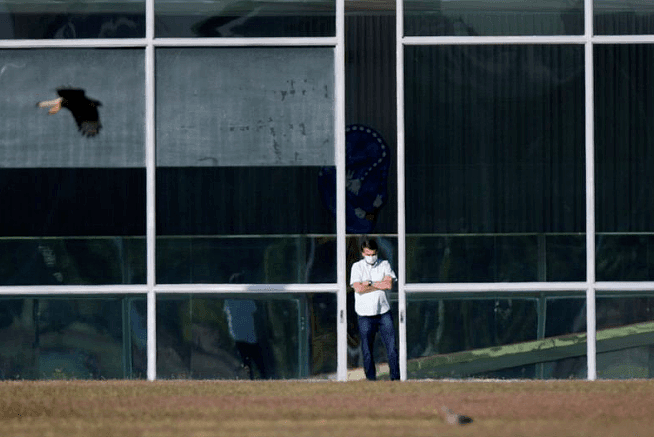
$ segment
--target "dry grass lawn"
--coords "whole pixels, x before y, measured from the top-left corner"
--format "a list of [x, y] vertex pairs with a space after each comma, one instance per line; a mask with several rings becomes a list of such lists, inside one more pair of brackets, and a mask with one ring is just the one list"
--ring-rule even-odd
[[[646, 380], [624, 381], [528, 381], [512, 382], [490, 381], [330, 382], [282, 381], [42, 381], [0, 382], [0, 435], [27, 437], [62, 436], [120, 437], [143, 436], [313, 436], [372, 436], [553, 436], [654, 436], [654, 381]], [[441, 410], [442, 405], [473, 418], [474, 422], [465, 426], [448, 424]]]

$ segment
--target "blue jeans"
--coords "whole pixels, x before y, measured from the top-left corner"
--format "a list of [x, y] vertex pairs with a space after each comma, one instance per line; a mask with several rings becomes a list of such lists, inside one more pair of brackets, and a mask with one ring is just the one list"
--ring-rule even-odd
[[391, 310], [383, 314], [372, 316], [362, 316], [358, 315], [358, 322], [360, 333], [365, 375], [368, 380], [376, 380], [376, 370], [372, 350], [374, 345], [375, 335], [379, 331], [382, 340], [386, 348], [391, 380], [399, 380], [400, 378], [398, 355], [396, 345], [395, 332]]

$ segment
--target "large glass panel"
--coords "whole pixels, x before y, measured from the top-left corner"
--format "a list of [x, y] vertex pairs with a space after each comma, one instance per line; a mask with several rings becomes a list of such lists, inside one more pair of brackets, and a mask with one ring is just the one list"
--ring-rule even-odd
[[[157, 231], [161, 244], [157, 246], [158, 282], [162, 281], [174, 265], [182, 269], [166, 280], [173, 282], [204, 282], [211, 279], [193, 274], [204, 269], [210, 258], [218, 271], [209, 275], [216, 280], [237, 273], [247, 274], [246, 282], [313, 282], [311, 269], [317, 268], [317, 277], [335, 280], [336, 261], [332, 238], [335, 232], [335, 216], [330, 211], [329, 193], [335, 193], [335, 181], [324, 176], [324, 171], [334, 167], [333, 48], [246, 48], [242, 49], [162, 49], [157, 51]], [[189, 245], [205, 254], [205, 258], [194, 256], [184, 246]]]
[[545, 338], [550, 339], [549, 346], [553, 346], [545, 355], [543, 362], [538, 369], [541, 378], [550, 379], [586, 379], [588, 374], [587, 370], [586, 315], [586, 298], [579, 296], [562, 296], [560, 297], [549, 297], [546, 301], [546, 315]]
[[654, 115], [654, 89], [651, 85], [650, 72], [654, 66], [654, 45], [597, 45], [594, 49], [595, 59], [595, 156], [597, 255], [597, 280], [652, 280], [654, 276], [654, 265], [648, 255], [652, 253], [652, 235], [654, 231], [654, 207], [652, 203], [654, 180], [654, 153], [651, 148], [650, 140], [654, 134], [654, 128], [650, 121]]
[[[412, 281], [454, 280], [467, 282], [555, 280], [585, 280], [585, 251], [583, 238], [574, 238], [585, 230], [584, 113], [583, 48], [578, 46], [414, 46], [405, 48], [406, 190], [407, 270]], [[561, 273], [544, 267], [564, 264], [557, 256], [568, 257], [569, 250], [581, 255], [574, 266]], [[555, 236], [567, 249], [548, 251], [548, 239]]]
[[222, 236], [210, 237], [186, 237], [182, 236], [160, 237], [157, 242], [157, 278], [160, 283], [226, 283], [236, 277], [247, 283], [336, 283], [337, 279], [333, 261], [336, 255], [336, 240], [333, 235], [287, 235], [267, 237], [263, 236], [241, 237]]
[[25, 297], [1, 296], [0, 301], [0, 336], [2, 340], [0, 351], [0, 379], [108, 379], [145, 378], [147, 366], [146, 303], [144, 297], [133, 295], [106, 296], [35, 296]]
[[475, 235], [471, 236], [453, 235], [409, 235], [406, 240], [407, 254], [407, 281], [427, 283], [468, 282], [473, 278], [475, 282], [520, 282], [543, 281], [574, 281], [584, 277], [586, 267], [584, 261], [585, 237], [576, 235], [536, 234], [516, 234], [514, 235]]
[[405, 36], [488, 36], [511, 35], [568, 35], [583, 34], [584, 29], [583, 1], [557, 0], [538, 1], [528, 0], [505, 1], [491, 0], [404, 0], [404, 18]]
[[345, 63], [346, 94], [345, 98], [346, 110], [346, 233], [351, 234], [381, 233], [392, 234], [397, 233], [396, 120], [395, 59], [396, 51], [394, 14], [358, 13], [357, 5], [363, 7], [371, 2], [348, 2], [348, 14], [345, 19], [346, 32]]
[[616, 379], [639, 378], [651, 378], [654, 374], [654, 299], [651, 294], [621, 292], [610, 295], [598, 295], [596, 302], [597, 326], [597, 378]]
[[157, 37], [310, 37], [331, 36], [335, 34], [335, 0], [227, 1], [155, 0], [155, 31]]
[[336, 370], [336, 299], [334, 294], [265, 295], [247, 293], [231, 295], [181, 295], [159, 296], [157, 302], [157, 374], [159, 378], [228, 379], [291, 379], [311, 377], [330, 377]]
[[0, 5], [0, 39], [74, 39], [97, 38], [136, 38], [145, 36], [145, 0], [96, 0], [70, 1], [28, 0], [1, 0]]
[[654, 3], [649, 0], [594, 0], [594, 33], [600, 35], [623, 35], [650, 34], [654, 33]]
[[0, 98], [8, 104], [0, 106], [0, 200], [4, 212], [0, 216], [0, 284], [86, 284], [141, 283], [145, 282], [145, 208], [146, 200], [144, 158], [144, 67], [142, 50], [67, 50], [6, 50], [2, 52], [4, 65], [0, 71]]
[[500, 378], [555, 378], [582, 377], [566, 367], [567, 359], [575, 359], [582, 355], [585, 370], [585, 337], [568, 334], [585, 331], [585, 307], [583, 298], [548, 299], [544, 294], [536, 295], [468, 295], [464, 298], [449, 294], [409, 293], [407, 309], [407, 335], [408, 375], [410, 379], [483, 377]]

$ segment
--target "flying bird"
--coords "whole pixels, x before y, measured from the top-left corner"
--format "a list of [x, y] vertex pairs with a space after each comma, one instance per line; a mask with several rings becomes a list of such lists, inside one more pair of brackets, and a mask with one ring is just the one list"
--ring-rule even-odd
[[449, 409], [444, 405], [441, 410], [444, 412], [447, 423], [454, 425], [454, 424], [465, 425], [473, 422], [473, 419], [468, 416], [458, 414]]
[[86, 97], [84, 89], [78, 88], [57, 88], [58, 98], [39, 102], [37, 106], [41, 108], [50, 107], [48, 114], [56, 114], [62, 107], [66, 108], [72, 113], [79, 130], [83, 136], [91, 137], [96, 136], [102, 126], [99, 119], [98, 107], [101, 106], [101, 102], [90, 98]]

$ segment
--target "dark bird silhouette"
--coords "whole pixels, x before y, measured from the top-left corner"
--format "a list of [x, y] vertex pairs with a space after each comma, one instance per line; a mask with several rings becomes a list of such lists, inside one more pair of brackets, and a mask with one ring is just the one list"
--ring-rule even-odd
[[442, 410], [444, 412], [447, 423], [454, 425], [454, 424], [465, 425], [473, 422], [473, 419], [468, 416], [462, 415], [456, 413], [444, 406], [443, 405]]
[[102, 126], [99, 117], [98, 108], [102, 102], [86, 97], [84, 89], [78, 88], [58, 88], [57, 91], [59, 98], [38, 102], [37, 106], [42, 108], [49, 107], [48, 114], [56, 114], [62, 107], [66, 108], [72, 113], [79, 130], [83, 136], [91, 137], [97, 135]]

